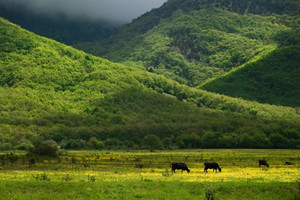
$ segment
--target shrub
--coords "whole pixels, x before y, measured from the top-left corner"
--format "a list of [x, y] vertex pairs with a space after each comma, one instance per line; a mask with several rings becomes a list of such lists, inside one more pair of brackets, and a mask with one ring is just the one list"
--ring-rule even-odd
[[255, 133], [253, 137], [253, 141], [255, 146], [253, 147], [260, 148], [269, 148], [270, 146], [270, 142], [269, 140], [264, 133], [258, 133], [260, 132], [256, 133]]
[[216, 146], [217, 140], [216, 134], [213, 132], [208, 132], [204, 133], [201, 139], [202, 144], [204, 147], [211, 148]]
[[63, 140], [60, 144], [63, 149], [81, 149], [85, 147], [87, 142], [85, 140], [79, 139], [70, 139], [68, 140]]
[[179, 142], [182, 141], [184, 145], [185, 148], [195, 148], [200, 147], [201, 143], [201, 139], [199, 135], [195, 133], [190, 133], [192, 134], [185, 134], [179, 135], [176, 139], [179, 146], [182, 147], [182, 143]]
[[64, 181], [68, 182], [72, 180], [72, 179], [69, 174], [67, 174], [61, 179]]
[[32, 143], [30, 141], [26, 140], [21, 140], [19, 144], [14, 147], [15, 149], [20, 150], [28, 150], [34, 147]]
[[271, 143], [273, 146], [273, 148], [285, 148], [289, 146], [287, 146], [288, 144], [288, 139], [280, 134], [278, 133], [272, 133], [269, 137], [269, 139]]
[[207, 188], [205, 192], [205, 196], [206, 200], [214, 200], [215, 198], [215, 192], [216, 192], [214, 188], [208, 187], [210, 188]]
[[96, 181], [96, 177], [94, 176], [92, 176], [88, 175], [88, 182], [95, 182]]
[[98, 140], [96, 137], [91, 137], [88, 142], [88, 144], [91, 148], [95, 149], [99, 149], [99, 150], [104, 148], [104, 146], [105, 146], [103, 142]]
[[54, 144], [45, 143], [43, 142], [44, 143], [39, 143], [34, 146], [34, 147], [29, 149], [29, 153], [33, 154], [49, 156], [53, 156], [55, 157], [57, 156], [58, 146]]
[[33, 179], [37, 180], [38, 181], [50, 181], [50, 180], [49, 176], [45, 173], [42, 174], [32, 175]]
[[143, 141], [145, 145], [149, 147], [150, 151], [154, 150], [153, 149], [161, 147], [160, 140], [157, 136], [153, 134], [150, 134], [145, 136]]

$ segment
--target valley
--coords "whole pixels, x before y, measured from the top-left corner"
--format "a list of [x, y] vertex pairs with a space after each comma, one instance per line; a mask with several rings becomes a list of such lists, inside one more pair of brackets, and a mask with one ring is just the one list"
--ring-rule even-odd
[[[300, 198], [299, 172], [300, 124], [300, 4], [299, 0], [185, 0], [170, 0], [124, 25], [109, 23], [109, 18], [89, 19], [90, 13], [84, 13], [88, 6], [104, 4], [90, 1], [83, 7], [75, 1], [64, 13], [61, 9], [66, 1], [55, 2], [46, 0], [37, 4], [31, 0], [25, 8], [16, 0], [7, 7], [7, 1], [0, 0], [0, 199], [173, 199], [235, 199], [240, 200], [253, 199], [292, 200]], [[204, 162], [217, 162], [222, 169], [204, 171]], [[42, 8], [57, 15], [34, 10], [47, 2], [54, 7]], [[171, 168], [173, 162], [186, 171], [172, 173]], [[69, 18], [69, 14], [80, 7], [78, 18]], [[112, 17], [121, 17], [114, 13], [108, 13]], [[60, 8], [60, 13], [52, 9]]]

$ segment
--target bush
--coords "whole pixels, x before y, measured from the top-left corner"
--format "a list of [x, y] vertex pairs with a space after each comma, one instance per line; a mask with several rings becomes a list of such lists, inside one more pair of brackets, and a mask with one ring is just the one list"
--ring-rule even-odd
[[85, 147], [87, 142], [85, 140], [79, 139], [71, 139], [67, 140], [63, 140], [60, 144], [60, 146], [64, 149], [81, 149]]
[[57, 156], [58, 146], [53, 144], [44, 143], [40, 143], [38, 144], [37, 144], [32, 148], [29, 149], [29, 153], [33, 154], [49, 156], [53, 156], [55, 157]]
[[253, 147], [258, 148], [269, 148], [270, 146], [271, 145], [269, 140], [264, 133], [255, 133], [253, 137], [253, 141], [255, 146]]
[[247, 148], [248, 148], [252, 147], [254, 142], [253, 143], [253, 138], [250, 134], [246, 133], [242, 133], [244, 134], [241, 134], [239, 144], [240, 142], [240, 147]]
[[177, 144], [181, 147], [182, 147], [182, 143], [184, 144], [184, 148], [196, 148], [201, 146], [201, 139], [199, 135], [195, 133], [190, 133], [192, 134], [184, 134], [180, 135], [176, 138], [177, 142]]
[[165, 137], [162, 141], [162, 145], [163, 143], [164, 148], [169, 149], [170, 149], [172, 142], [171, 138], [166, 137], [166, 139]]
[[156, 135], [152, 134], [147, 135], [145, 136], [143, 141], [144, 143], [144, 145], [148, 146], [150, 150], [151, 151], [156, 148], [162, 147], [161, 146], [160, 140]]
[[14, 147], [15, 149], [20, 150], [28, 150], [34, 147], [34, 146], [30, 141], [26, 140], [21, 140], [19, 144]]
[[272, 133], [269, 137], [269, 139], [271, 143], [273, 146], [273, 148], [287, 148], [289, 143], [288, 139], [280, 134], [278, 133]]
[[96, 177], [94, 176], [92, 176], [88, 175], [88, 182], [95, 182], [96, 181]]
[[216, 147], [217, 139], [216, 134], [213, 132], [208, 132], [204, 133], [201, 139], [201, 140], [203, 147], [210, 148]]
[[42, 174], [32, 175], [33, 179], [37, 180], [38, 181], [50, 181], [50, 180], [49, 176], [45, 173]]
[[96, 137], [91, 137], [88, 142], [89, 147], [93, 148], [94, 149], [99, 149], [97, 150], [103, 149], [105, 145], [104, 144], [101, 140], [100, 142]]
[[72, 179], [69, 174], [66, 174], [63, 178], [62, 176], [62, 180], [68, 182], [72, 180]]
[[11, 143], [1, 143], [0, 146], [0, 150], [2, 151], [6, 151], [12, 149], [12, 147]]

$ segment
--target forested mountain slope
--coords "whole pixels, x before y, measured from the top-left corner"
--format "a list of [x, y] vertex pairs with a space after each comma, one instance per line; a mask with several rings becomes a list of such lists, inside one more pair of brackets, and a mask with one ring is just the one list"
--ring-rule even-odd
[[104, 59], [87, 54], [49, 39], [38, 36], [0, 18], [0, 149], [25, 149], [37, 141], [52, 140], [58, 143], [64, 148], [83, 148], [92, 137], [103, 140], [106, 146], [140, 148], [143, 144], [143, 136], [150, 134], [154, 134], [164, 141], [164, 148], [173, 145], [185, 148], [196, 147], [249, 147], [268, 148], [272, 147], [295, 148], [299, 145], [299, 139], [300, 127], [299, 123], [300, 116], [297, 110], [293, 108], [265, 105], [215, 94], [182, 85], [172, 80], [145, 71], [110, 62]]
[[300, 45], [296, 46], [290, 46], [279, 48], [264, 56], [255, 62], [249, 63], [232, 72], [229, 73], [222, 77], [216, 79], [205, 84], [201, 87], [206, 90], [235, 97], [240, 97], [264, 103], [279, 105], [284, 105], [294, 107], [300, 107]]
[[281, 33], [293, 30], [299, 25], [299, 0], [280, 1], [266, 0], [261, 1], [251, 0], [243, 0], [239, 1], [231, 0], [170, 0], [160, 8], [145, 14], [131, 23], [120, 28], [109, 38], [98, 42], [98, 44], [92, 43], [84, 43], [76, 45], [76, 47], [91, 53], [108, 58], [114, 61], [145, 68], [149, 71], [157, 73], [182, 83], [192, 86], [197, 86], [212, 78], [218, 77], [226, 73], [232, 69], [245, 63], [255, 56], [266, 50], [271, 49], [280, 42], [275, 40]]

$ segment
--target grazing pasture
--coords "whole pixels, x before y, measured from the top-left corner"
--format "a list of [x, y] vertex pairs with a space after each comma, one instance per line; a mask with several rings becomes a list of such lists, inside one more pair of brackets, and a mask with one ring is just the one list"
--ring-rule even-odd
[[[155, 152], [139, 151], [128, 152], [120, 151], [74, 151], [62, 152], [57, 158], [27, 156], [21, 152], [9, 154], [0, 152], [0, 199], [273, 199], [298, 199], [300, 194], [300, 150], [180, 150], [175, 151], [159, 151]], [[191, 173], [171, 173], [171, 165], [173, 163], [186, 163]], [[222, 168], [222, 172], [218, 173], [208, 170], [207, 174], [203, 171], [205, 162], [217, 162]], [[258, 167], [258, 160], [268, 160], [269, 167]], [[286, 161], [294, 163], [286, 166]]]

